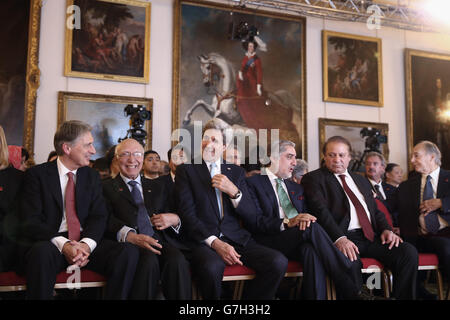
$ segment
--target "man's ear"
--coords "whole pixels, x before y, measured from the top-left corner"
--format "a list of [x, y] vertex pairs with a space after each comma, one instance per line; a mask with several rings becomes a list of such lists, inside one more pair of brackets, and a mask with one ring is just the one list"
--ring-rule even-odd
[[63, 143], [62, 145], [62, 149], [65, 155], [69, 155], [71, 150], [71, 146], [67, 143]]

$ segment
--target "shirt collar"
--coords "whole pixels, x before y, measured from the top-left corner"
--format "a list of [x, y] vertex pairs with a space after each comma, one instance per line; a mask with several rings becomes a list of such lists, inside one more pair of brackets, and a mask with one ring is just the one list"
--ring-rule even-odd
[[121, 178], [122, 178], [126, 185], [127, 183], [127, 186], [130, 181], [136, 181], [139, 185], [143, 184], [141, 182], [141, 177], [139, 174], [136, 179], [133, 180], [126, 177], [120, 173]]
[[381, 179], [379, 183], [378, 183], [373, 180], [369, 178], [368, 179], [373, 186], [376, 185], [377, 185], [381, 186], [382, 182], [382, 181]]
[[265, 171], [267, 175], [271, 182], [272, 181], [276, 181], [277, 178], [278, 180], [278, 176], [277, 176], [267, 167], [266, 166]]
[[67, 175], [68, 172], [71, 172], [76, 176], [77, 169], [73, 170], [69, 170], [62, 162], [58, 156], [57, 158], [57, 167], [59, 175], [59, 176], [63, 176]]
[[340, 176], [339, 178], [340, 175], [344, 175], [347, 177], [345, 178], [351, 177], [348, 172], [348, 170], [347, 170], [343, 173], [333, 173], [338, 180], [340, 180]]
[[[430, 175], [432, 179], [432, 180], [437, 182], [439, 178], [440, 171], [440, 167], [439, 167], [433, 171], [429, 174], [427, 175]], [[423, 175], [421, 176], [426, 178], [427, 174], [421, 174]]]
[[[222, 161], [222, 158], [219, 157], [214, 163], [215, 163], [218, 169], [220, 170]], [[209, 162], [205, 161], [206, 164], [209, 171], [211, 169], [211, 165], [213, 162]]]

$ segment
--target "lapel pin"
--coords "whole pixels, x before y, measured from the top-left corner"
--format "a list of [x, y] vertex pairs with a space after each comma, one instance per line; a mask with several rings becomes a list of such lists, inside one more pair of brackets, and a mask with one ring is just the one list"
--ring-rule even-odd
[[119, 191], [122, 192], [123, 190], [123, 188], [119, 188]]
[[147, 189], [147, 192], [151, 192], [150, 188], [148, 191]]
[[232, 169], [230, 167], [226, 167], [228, 168], [226, 169], [230, 171]]
[[443, 181], [448, 182], [450, 180], [447, 178]]
[[3, 191], [3, 187], [1, 185], [0, 187], [0, 191]]
[[303, 199], [304, 201], [304, 196], [302, 195], [298, 197], [298, 200], [302, 201]]

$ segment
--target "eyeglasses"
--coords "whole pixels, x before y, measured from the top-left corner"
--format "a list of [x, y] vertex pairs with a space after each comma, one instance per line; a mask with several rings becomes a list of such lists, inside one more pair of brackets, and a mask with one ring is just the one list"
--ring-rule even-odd
[[134, 153], [128, 152], [123, 152], [117, 155], [119, 156], [117, 157], [122, 158], [130, 158], [132, 154], [135, 158], [139, 158], [143, 157], [143, 152], [132, 152]]

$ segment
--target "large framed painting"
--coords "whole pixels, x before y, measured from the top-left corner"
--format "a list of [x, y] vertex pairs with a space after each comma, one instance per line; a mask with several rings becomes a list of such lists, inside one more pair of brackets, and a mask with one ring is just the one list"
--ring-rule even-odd
[[40, 73], [38, 66], [40, 19], [42, 0], [6, 0], [0, 2], [0, 43], [4, 44], [0, 53], [0, 124], [3, 128], [9, 145], [24, 146], [33, 156], [34, 152], [34, 135], [36, 102]]
[[406, 104], [407, 126], [408, 154], [409, 152], [409, 159], [414, 145], [423, 140], [428, 140], [434, 142], [439, 148], [442, 154], [442, 167], [446, 169], [450, 169], [450, 61], [450, 55], [407, 49], [406, 48], [405, 53], [406, 87]]
[[341, 136], [347, 139], [351, 143], [352, 149], [351, 155], [352, 159], [349, 165], [349, 170], [360, 172], [364, 172], [364, 162], [366, 154], [371, 151], [382, 153], [387, 163], [389, 159], [389, 148], [387, 143], [388, 131], [388, 123], [383, 123], [365, 122], [333, 119], [319, 118], [319, 143], [320, 159], [322, 160], [323, 156], [322, 151], [324, 145], [328, 138], [335, 136]]
[[305, 44], [305, 18], [209, 2], [179, 0], [175, 2], [174, 33], [173, 87], [172, 128], [192, 134], [195, 140], [194, 129], [196, 123], [203, 123], [212, 118], [220, 118], [233, 128], [237, 134], [258, 137], [257, 143], [267, 146], [275, 135], [272, 130], [277, 130], [278, 138], [290, 140], [296, 143], [298, 157], [306, 158]]
[[[65, 75], [67, 76], [141, 83], [148, 83], [149, 75], [149, 59], [151, 3], [135, 0], [67, 0], [68, 11], [67, 16], [65, 57]], [[76, 20], [79, 13], [80, 19]], [[73, 12], [69, 8], [74, 8]]]
[[[94, 160], [105, 155], [108, 150], [114, 145], [118, 144], [119, 140], [129, 137], [133, 137], [141, 138], [146, 132], [146, 138], [142, 140], [145, 146], [145, 150], [152, 148], [152, 127], [153, 99], [149, 98], [128, 97], [122, 96], [89, 94], [72, 92], [58, 92], [58, 126], [63, 122], [67, 120], [81, 120], [91, 125], [93, 129], [92, 132], [96, 153], [92, 158]], [[148, 111], [151, 115], [149, 120], [145, 120], [141, 117], [142, 111]]]
[[323, 52], [323, 95], [324, 101], [353, 104], [381, 107], [383, 106], [382, 56], [382, 46], [380, 38], [369, 37], [323, 30], [322, 32]]

